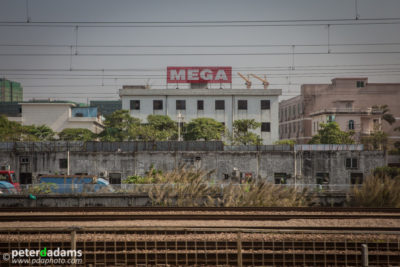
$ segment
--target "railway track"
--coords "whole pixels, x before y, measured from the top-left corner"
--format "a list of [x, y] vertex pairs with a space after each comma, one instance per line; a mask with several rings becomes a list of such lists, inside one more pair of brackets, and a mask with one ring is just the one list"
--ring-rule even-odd
[[[4, 222], [21, 221], [87, 221], [154, 220], [203, 220], [207, 221], [220, 220], [261, 221], [282, 221], [296, 219], [390, 219], [396, 220], [400, 219], [400, 209], [338, 208], [273, 208], [269, 207], [249, 208], [242, 207], [232, 208], [186, 207], [169, 207], [165, 208], [155, 207], [130, 207], [126, 208], [102, 207], [86, 207], [82, 208], [0, 208], [0, 221]], [[284, 214], [287, 212], [295, 212], [295, 214], [291, 213]]]
[[27, 221], [43, 222], [48, 221], [119, 221], [123, 220], [127, 221], [138, 220], [171, 220], [212, 221], [219, 220], [242, 221], [282, 221], [296, 219], [366, 219], [370, 218], [375, 219], [400, 219], [400, 215], [376, 215], [372, 214], [368, 215], [363, 214], [361, 215], [354, 214], [348, 215], [323, 214], [317, 215], [308, 214], [300, 215], [297, 214], [293, 215], [247, 215], [231, 214], [227, 215], [217, 214], [127, 214], [106, 214], [67, 214], [63, 215], [57, 214], [49, 214], [33, 215], [29, 214], [7, 215], [0, 215], [0, 222]]
[[0, 207], [0, 213], [7, 212], [55, 212], [53, 211], [62, 212], [153, 212], [158, 212], [162, 211], [167, 212], [183, 211], [194, 212], [198, 211], [209, 212], [262, 212], [287, 212], [291, 211], [298, 212], [352, 212], [375, 213], [379, 212], [382, 213], [396, 213], [400, 214], [400, 208], [364, 208], [342, 207], [157, 207], [153, 206], [151, 207]]

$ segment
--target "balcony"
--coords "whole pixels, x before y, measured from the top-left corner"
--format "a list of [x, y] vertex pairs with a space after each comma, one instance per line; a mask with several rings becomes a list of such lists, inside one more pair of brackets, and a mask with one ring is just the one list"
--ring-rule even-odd
[[360, 109], [352, 108], [331, 108], [329, 109], [323, 109], [310, 114], [310, 116], [314, 116], [328, 114], [344, 114], [371, 115], [381, 115], [382, 113], [382, 111], [377, 109], [367, 108]]

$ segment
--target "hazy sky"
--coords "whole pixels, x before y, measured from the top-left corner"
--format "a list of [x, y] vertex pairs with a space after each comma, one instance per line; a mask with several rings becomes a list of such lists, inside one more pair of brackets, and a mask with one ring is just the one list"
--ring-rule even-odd
[[[284, 89], [282, 99], [297, 95], [301, 84], [308, 83], [329, 83], [333, 77], [369, 77], [369, 82], [400, 82], [400, 0], [325, 0], [196, 0], [146, 0], [142, 1], [122, 0], [0, 0], [0, 76], [21, 82], [24, 89], [24, 99], [43, 98], [67, 99], [83, 102], [96, 99], [118, 99], [117, 91], [122, 85], [143, 84], [148, 83], [154, 88], [166, 88], [166, 66], [232, 66], [234, 73], [233, 88], [245, 88], [244, 82], [235, 73], [266, 75], [271, 87]], [[252, 78], [254, 88], [262, 88], [261, 82]], [[357, 12], [359, 20], [355, 20]]]

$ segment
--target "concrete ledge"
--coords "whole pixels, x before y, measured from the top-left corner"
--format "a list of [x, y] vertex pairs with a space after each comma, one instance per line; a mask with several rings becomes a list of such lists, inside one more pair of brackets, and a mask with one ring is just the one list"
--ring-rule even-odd
[[[37, 199], [35, 200], [31, 200], [28, 195], [18, 195], [0, 196], [0, 207], [76, 207], [118, 207], [151, 206], [151, 200], [147, 195], [113, 194], [97, 194], [95, 195], [36, 195]], [[346, 194], [340, 194], [336, 193], [334, 194], [319, 194], [316, 196], [316, 204], [323, 206], [343, 206], [346, 199]]]

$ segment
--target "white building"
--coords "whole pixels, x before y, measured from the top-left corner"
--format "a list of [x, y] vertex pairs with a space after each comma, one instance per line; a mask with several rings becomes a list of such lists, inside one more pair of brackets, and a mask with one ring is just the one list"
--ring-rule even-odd
[[259, 134], [263, 140], [264, 144], [271, 144], [279, 139], [278, 130], [278, 111], [279, 105], [278, 98], [282, 91], [281, 89], [249, 89], [245, 90], [241, 89], [139, 89], [138, 86], [124, 86], [119, 92], [122, 102], [122, 109], [130, 110], [131, 116], [138, 118], [145, 122], [148, 115], [152, 114], [167, 115], [177, 122], [178, 113], [182, 114], [184, 123], [196, 118], [205, 117], [212, 118], [220, 122], [224, 123], [228, 130], [232, 133], [232, 122], [241, 119], [254, 119], [262, 124], [261, 128], [257, 129], [255, 133]]
[[94, 133], [100, 133], [104, 128], [101, 120], [97, 113], [97, 108], [93, 107], [85, 107], [81, 108], [77, 107], [72, 103], [45, 103], [34, 102], [30, 103], [21, 103], [22, 112], [20, 117], [8, 117], [9, 120], [18, 122], [24, 125], [46, 125], [56, 132], [60, 132], [66, 128], [83, 128], [88, 129]]

